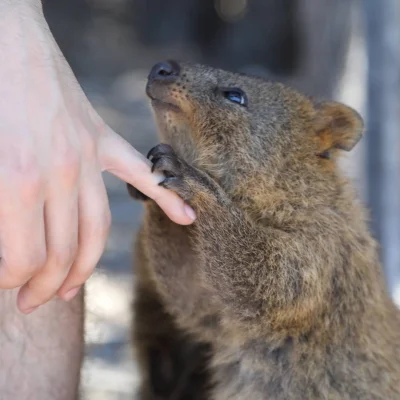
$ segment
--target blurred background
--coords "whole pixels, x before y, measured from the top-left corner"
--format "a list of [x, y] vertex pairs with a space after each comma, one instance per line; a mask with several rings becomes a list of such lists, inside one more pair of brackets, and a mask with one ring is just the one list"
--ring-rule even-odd
[[[361, 199], [371, 209], [371, 229], [381, 244], [381, 255], [390, 291], [400, 305], [400, 84], [400, 2], [395, 0], [101, 0], [44, 0], [44, 11], [53, 34], [90, 100], [108, 124], [144, 154], [157, 142], [156, 129], [144, 90], [145, 81], [149, 70], [155, 62], [168, 58], [200, 62], [282, 81], [311, 95], [342, 101], [360, 111], [367, 124], [366, 135], [357, 148], [343, 158], [343, 169], [354, 181]], [[132, 266], [131, 243], [141, 220], [142, 206], [129, 198], [124, 183], [105, 173], [113, 218], [113, 224], [105, 253], [96, 271], [87, 283], [86, 355], [82, 381], [83, 399], [132, 399], [138, 379], [129, 343], [130, 313], [133, 291], [134, 270]]]

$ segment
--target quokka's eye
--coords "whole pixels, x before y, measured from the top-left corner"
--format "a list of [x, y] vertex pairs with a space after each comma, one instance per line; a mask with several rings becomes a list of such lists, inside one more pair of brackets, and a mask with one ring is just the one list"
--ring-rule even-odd
[[228, 89], [222, 89], [222, 92], [225, 98], [234, 103], [236, 103], [242, 106], [247, 106], [247, 98], [245, 94], [242, 90], [238, 88], [234, 88], [230, 89], [226, 88]]

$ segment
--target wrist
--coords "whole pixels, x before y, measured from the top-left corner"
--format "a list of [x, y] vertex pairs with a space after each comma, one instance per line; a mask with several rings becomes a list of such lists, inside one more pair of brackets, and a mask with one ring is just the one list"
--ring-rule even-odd
[[23, 13], [20, 15], [24, 17], [27, 16], [43, 16], [42, 0], [0, 0], [0, 21], [9, 14], [14, 14], [19, 15], [17, 14]]
[[[25, 48], [34, 48], [26, 45], [33, 42], [40, 43], [37, 41], [43, 42], [49, 31], [48, 25], [43, 13], [42, 3], [41, 0], [0, 0], [0, 35], [2, 39], [0, 46], [1, 53], [6, 54], [22, 52]], [[40, 46], [33, 46], [36, 49]]]

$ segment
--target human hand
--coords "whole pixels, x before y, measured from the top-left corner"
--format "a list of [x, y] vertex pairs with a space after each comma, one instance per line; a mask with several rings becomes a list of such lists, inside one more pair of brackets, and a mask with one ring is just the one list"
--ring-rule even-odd
[[124, 140], [107, 126], [91, 106], [58, 48], [44, 18], [39, 0], [0, 1], [0, 49], [2, 56], [0, 67], [0, 241], [0, 290], [21, 287], [17, 300], [19, 309], [27, 314], [57, 294], [65, 300], [72, 299], [91, 274], [103, 252], [111, 220], [107, 196], [101, 172], [108, 171], [134, 186], [149, 197], [155, 200], [173, 221], [180, 224], [191, 224], [195, 218], [192, 210], [176, 195], [159, 186], [162, 177], [151, 174], [150, 163]]

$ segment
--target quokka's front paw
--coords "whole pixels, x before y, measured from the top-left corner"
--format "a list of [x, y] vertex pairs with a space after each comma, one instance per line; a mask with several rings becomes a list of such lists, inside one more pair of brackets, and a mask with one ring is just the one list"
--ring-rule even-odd
[[211, 178], [205, 173], [193, 167], [180, 158], [178, 156], [170, 145], [166, 144], [159, 144], [151, 149], [146, 157], [153, 163], [152, 172], [157, 171], [162, 172], [165, 176], [165, 178], [159, 185], [173, 191], [186, 201], [193, 200], [196, 194], [204, 193], [205, 194], [212, 195], [215, 184], [213, 184]]
[[152, 171], [162, 172], [165, 176], [165, 178], [159, 185], [175, 192], [187, 202], [193, 198], [195, 187], [199, 185], [195, 184], [199, 177], [197, 171], [183, 160], [179, 158], [171, 146], [166, 144], [159, 144], [150, 150], [147, 157], [153, 164]]
[[[153, 163], [152, 172], [157, 171], [161, 172], [165, 175], [165, 179], [159, 184], [162, 186], [177, 193], [181, 197], [185, 200], [191, 200], [193, 193], [185, 179], [185, 177], [189, 176], [191, 172], [195, 172], [193, 168], [192, 168], [182, 160], [180, 160], [172, 148], [172, 147], [166, 144], [159, 144], [150, 150], [147, 157]], [[143, 201], [151, 200], [150, 198], [128, 183], [127, 188], [130, 196], [136, 200]]]

